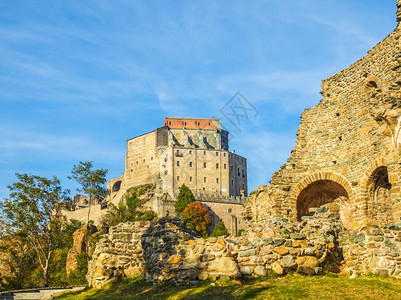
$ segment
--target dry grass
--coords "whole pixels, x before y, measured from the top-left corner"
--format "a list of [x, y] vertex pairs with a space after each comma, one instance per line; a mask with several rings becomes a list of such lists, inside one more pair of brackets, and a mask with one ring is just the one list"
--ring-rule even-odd
[[284, 277], [267, 278], [245, 281], [222, 279], [216, 282], [202, 282], [186, 285], [180, 285], [170, 282], [154, 285], [144, 282], [139, 279], [127, 279], [107, 285], [102, 289], [88, 289], [79, 294], [66, 296], [62, 299], [165, 299], [173, 300], [178, 299], [207, 299], [211, 300], [224, 299], [401, 299], [401, 279], [374, 276], [355, 279], [331, 276], [322, 276], [310, 277], [298, 275], [288, 275]]

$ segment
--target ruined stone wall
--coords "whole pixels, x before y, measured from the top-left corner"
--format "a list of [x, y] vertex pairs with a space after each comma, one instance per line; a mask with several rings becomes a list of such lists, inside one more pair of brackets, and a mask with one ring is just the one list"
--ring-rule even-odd
[[[261, 201], [268, 204], [270, 211], [264, 214], [294, 221], [306, 213], [310, 207], [317, 207], [340, 196], [346, 196], [353, 208], [353, 226], [355, 227], [372, 222], [383, 222], [387, 225], [399, 221], [400, 213], [397, 203], [401, 202], [401, 188], [399, 156], [399, 139], [401, 108], [401, 71], [400, 26], [397, 29], [370, 51], [366, 56], [349, 67], [322, 82], [322, 101], [315, 107], [304, 111], [297, 135], [297, 142], [286, 164], [272, 176], [271, 185]], [[380, 216], [373, 213], [380, 207], [389, 212]], [[377, 174], [380, 167], [387, 168], [381, 177]], [[254, 202], [253, 206], [263, 205]]]
[[294, 271], [311, 275], [319, 273], [326, 264], [335, 271], [340, 269], [342, 258], [338, 246], [339, 233], [344, 229], [338, 219], [338, 207], [334, 206], [330, 209], [324, 208], [314, 216], [300, 223], [294, 223], [266, 224], [255, 229], [240, 237], [198, 238], [190, 231], [184, 228], [184, 223], [179, 219], [160, 219], [157, 223], [149, 222], [124, 223], [111, 228], [109, 235], [98, 243], [92, 260], [89, 264], [88, 279], [89, 284], [96, 287], [100, 287], [108, 281], [120, 277], [134, 277], [140, 275], [146, 280], [155, 282], [173, 279], [178, 281], [214, 279], [224, 275], [232, 278], [265, 276], [270, 272], [283, 274]]

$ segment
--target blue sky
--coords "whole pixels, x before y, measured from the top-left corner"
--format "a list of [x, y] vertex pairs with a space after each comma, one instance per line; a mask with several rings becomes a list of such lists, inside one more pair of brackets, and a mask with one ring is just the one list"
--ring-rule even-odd
[[[15, 182], [14, 172], [60, 177], [64, 187], [69, 188], [75, 193], [76, 183], [66, 179], [75, 163], [89, 160], [94, 161], [96, 167], [109, 169], [109, 180], [123, 173], [126, 140], [161, 126], [164, 116], [219, 117], [232, 134], [230, 148], [248, 158], [249, 190], [256, 189], [258, 185], [267, 184], [272, 174], [286, 161], [295, 142], [300, 116], [304, 109], [316, 105], [321, 98], [319, 93], [321, 80], [334, 74], [364, 56], [366, 52], [389, 34], [395, 27], [396, 0], [306, 0], [288, 1], [276, 0], [254, 1], [65, 1], [44, 0], [38, 1], [0, 0], [0, 199], [8, 195], [7, 185]], [[260, 112], [243, 119], [238, 131], [219, 110], [239, 91]]]

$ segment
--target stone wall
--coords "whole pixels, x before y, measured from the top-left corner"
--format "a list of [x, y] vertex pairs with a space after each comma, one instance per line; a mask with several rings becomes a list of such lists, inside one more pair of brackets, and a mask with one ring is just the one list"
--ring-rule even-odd
[[312, 275], [320, 272], [324, 264], [328, 264], [333, 270], [339, 270], [342, 260], [339, 244], [339, 234], [343, 229], [339, 216], [338, 209], [335, 205], [330, 208], [324, 207], [317, 211], [314, 216], [309, 217], [300, 223], [272, 223], [257, 227], [240, 237], [199, 238], [186, 228], [180, 219], [160, 219], [157, 223], [149, 222], [126, 223], [113, 227], [107, 237], [99, 242], [95, 250], [92, 260], [89, 264], [88, 281], [90, 285], [97, 287], [101, 286], [108, 281], [118, 277], [129, 277], [142, 275], [145, 280], [156, 282], [172, 279], [178, 281], [214, 279], [221, 276], [228, 276], [232, 278], [266, 276], [268, 272], [282, 274], [293, 271]]

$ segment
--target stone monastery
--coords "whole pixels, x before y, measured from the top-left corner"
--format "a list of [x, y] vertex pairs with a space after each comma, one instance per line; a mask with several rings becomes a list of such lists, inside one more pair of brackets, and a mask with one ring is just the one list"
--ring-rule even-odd
[[161, 192], [175, 199], [178, 194], [179, 187], [184, 183], [190, 188], [197, 197], [208, 195], [216, 197], [247, 196], [247, 172], [246, 159], [228, 150], [228, 132], [221, 129], [220, 119], [168, 118], [164, 117], [164, 126], [158, 128], [153, 131], [134, 138], [127, 141], [127, 154], [125, 160], [125, 171], [121, 177], [108, 181], [108, 190], [112, 192], [112, 197], [126, 191], [129, 187], [155, 183], [160, 180]]
[[[246, 206], [247, 230], [240, 236], [201, 239], [186, 231], [180, 220], [163, 218], [156, 222], [121, 224], [111, 229], [108, 237], [97, 246], [89, 266], [88, 279], [91, 285], [100, 286], [116, 277], [142, 274], [144, 280], [157, 281], [172, 279], [177, 281], [200, 280], [222, 276], [237, 277], [251, 277], [264, 276], [271, 272], [281, 274], [296, 272], [315, 275], [324, 268], [353, 277], [370, 273], [401, 277], [401, 24], [401, 0], [397, 0], [397, 28], [358, 61], [322, 82], [322, 99], [318, 105], [305, 111], [302, 116], [295, 147], [286, 163], [273, 176], [269, 186], [260, 186], [258, 190], [250, 193]], [[192, 160], [186, 145], [200, 145], [199, 136], [188, 130], [187, 136], [175, 134], [177, 129], [182, 130], [188, 120], [166, 119], [165, 124], [172, 133], [165, 140], [169, 146], [177, 145], [184, 156], [176, 156], [175, 147], [168, 149], [170, 168], [163, 167], [166, 152], [159, 156], [159, 165], [155, 170], [167, 171], [166, 176], [176, 171], [163, 188], [170, 193], [174, 192], [177, 183], [192, 177], [196, 191], [226, 192], [230, 195], [239, 195], [241, 187], [246, 194], [246, 181], [229, 182], [235, 177], [242, 181], [242, 168], [247, 170], [234, 155], [223, 161], [225, 135], [223, 131], [219, 137], [212, 131], [209, 135], [202, 131], [205, 150], [196, 150], [196, 156], [204, 159], [197, 161], [197, 169], [202, 169], [202, 162], [226, 164], [229, 169], [234, 165], [234, 174], [219, 177], [210, 173], [201, 176], [179, 173], [177, 161], [187, 164]], [[126, 180], [136, 163], [140, 164], [138, 156], [128, 150], [126, 170], [121, 181]], [[212, 178], [213, 186], [202, 185], [202, 177]], [[204, 119], [204, 127], [217, 125]], [[156, 158], [153, 152], [141, 159]], [[220, 159], [212, 157], [215, 151]], [[214, 182], [216, 177], [222, 182]]]

